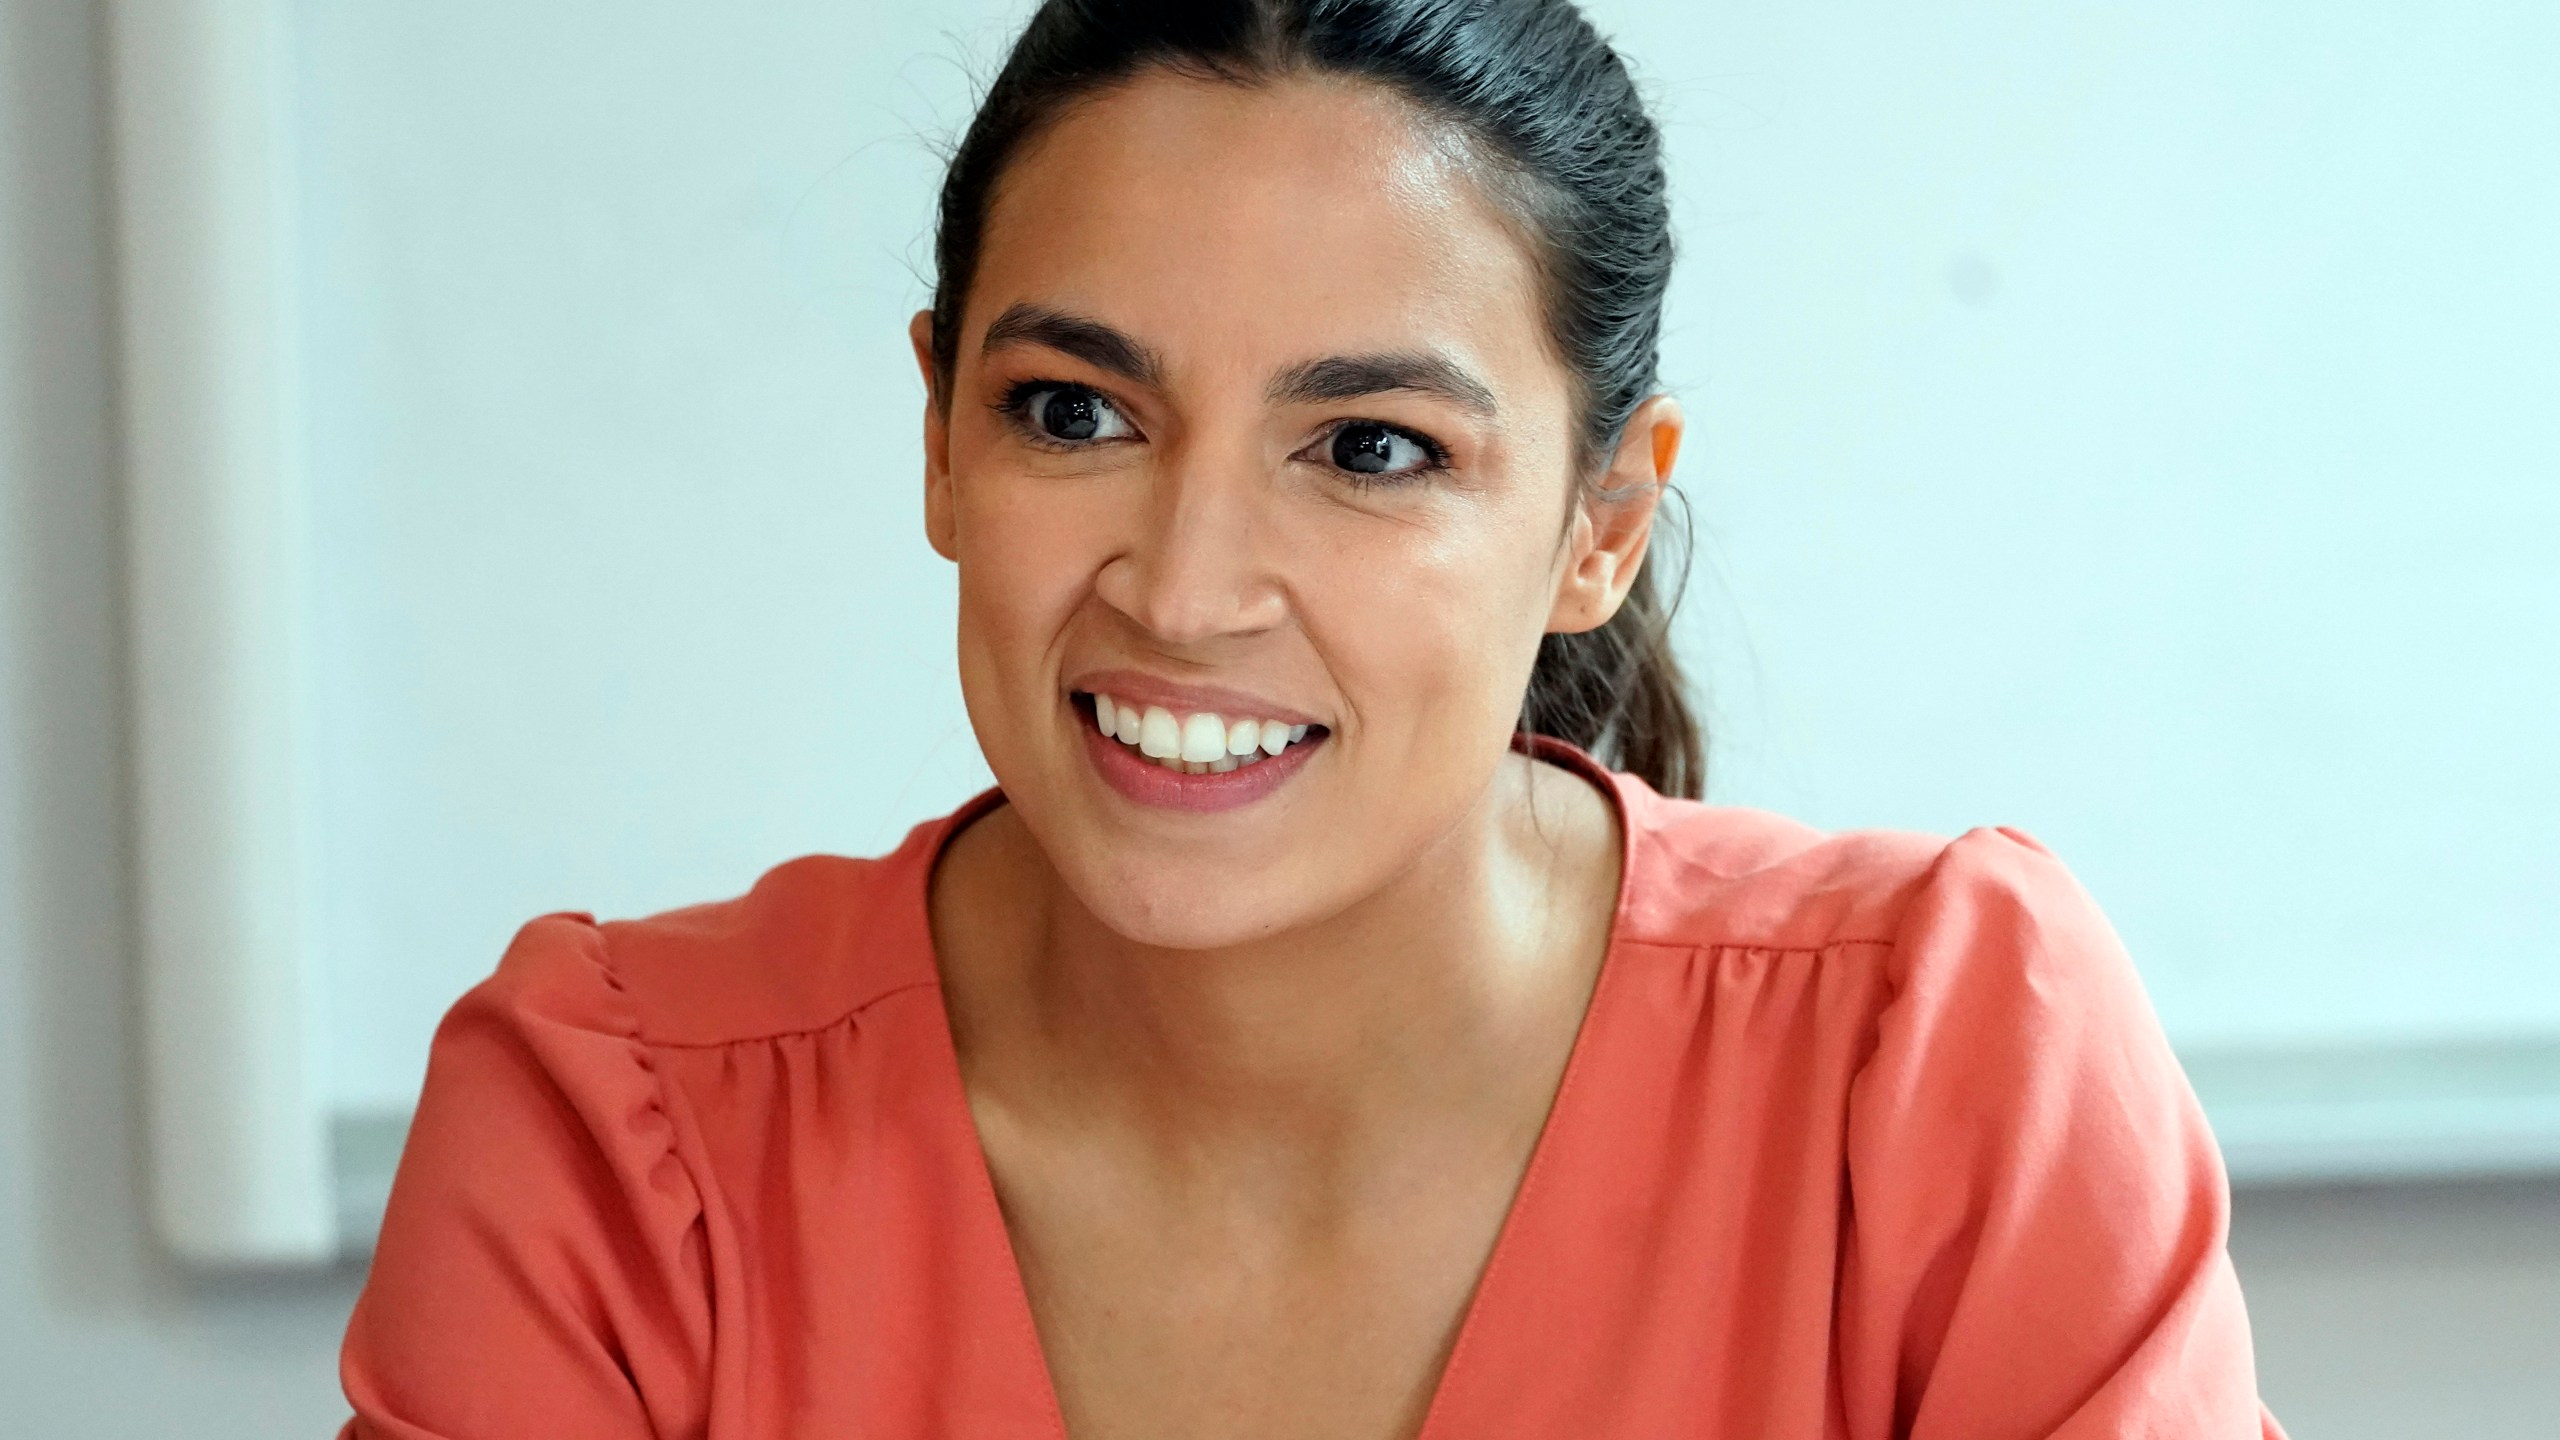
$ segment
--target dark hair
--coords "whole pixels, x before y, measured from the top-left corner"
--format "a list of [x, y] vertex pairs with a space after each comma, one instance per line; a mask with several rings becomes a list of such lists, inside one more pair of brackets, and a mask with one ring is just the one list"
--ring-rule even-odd
[[[978, 262], [992, 190], [1010, 158], [1072, 104], [1151, 68], [1242, 84], [1297, 73], [1351, 76], [1384, 85], [1467, 141], [1492, 192], [1512, 209], [1538, 252], [1551, 337], [1577, 381], [1581, 411], [1578, 463], [1586, 485], [1615, 447], [1633, 410], [1657, 388], [1659, 321], [1673, 253], [1658, 133], [1619, 57], [1568, 0], [1045, 0], [1018, 39], [951, 160], [940, 197], [931, 345], [943, 395], [955, 371], [961, 314]], [[1668, 793], [1696, 798], [1704, 786], [1704, 745], [1669, 638], [1670, 608], [1646, 566], [1613, 619], [1591, 632], [1544, 636], [1524, 701], [1520, 728], [1572, 742]]]

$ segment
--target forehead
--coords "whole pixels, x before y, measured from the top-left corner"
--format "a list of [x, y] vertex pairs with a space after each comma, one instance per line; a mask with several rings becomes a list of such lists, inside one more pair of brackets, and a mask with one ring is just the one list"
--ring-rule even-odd
[[1092, 314], [1159, 346], [1176, 366], [1285, 365], [1316, 355], [1432, 344], [1463, 354], [1488, 370], [1528, 384], [1546, 350], [1533, 263], [1513, 223], [1477, 183], [1462, 145], [1400, 98], [1373, 84], [1327, 78], [1292, 78], [1248, 85], [1196, 80], [1156, 71], [1073, 107], [1010, 163], [994, 197], [968, 313], [972, 337], [1010, 302], [1028, 300]]

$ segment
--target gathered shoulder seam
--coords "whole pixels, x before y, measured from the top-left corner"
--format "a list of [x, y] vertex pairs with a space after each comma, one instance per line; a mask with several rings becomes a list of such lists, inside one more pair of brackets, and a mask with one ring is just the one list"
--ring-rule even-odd
[[882, 1002], [915, 990], [941, 988], [937, 978], [906, 982], [878, 992], [829, 1019], [807, 1025], [711, 1040], [674, 1040], [635, 1036], [641, 1043], [654, 1048], [673, 1050], [711, 1050], [780, 1040], [815, 1034], [841, 1027]]

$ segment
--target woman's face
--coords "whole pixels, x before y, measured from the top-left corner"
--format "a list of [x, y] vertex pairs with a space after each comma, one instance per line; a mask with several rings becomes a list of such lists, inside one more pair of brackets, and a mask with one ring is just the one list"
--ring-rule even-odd
[[1454, 149], [1388, 93], [1358, 84], [1301, 79], [1250, 87], [1153, 75], [1074, 108], [1013, 160], [994, 195], [946, 406], [928, 415], [928, 530], [959, 571], [959, 660], [967, 708], [993, 774], [1067, 885], [1105, 925], [1137, 942], [1185, 949], [1233, 944], [1323, 921], [1379, 893], [1484, 803], [1511, 736], [1541, 634], [1605, 620], [1643, 545], [1575, 522], [1572, 384], [1549, 344], [1530, 255]]

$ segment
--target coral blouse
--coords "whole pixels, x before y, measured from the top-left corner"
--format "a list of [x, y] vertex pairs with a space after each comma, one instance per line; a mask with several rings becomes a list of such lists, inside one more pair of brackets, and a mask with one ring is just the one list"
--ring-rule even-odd
[[[1429, 1406], [1425, 1439], [2280, 1437], [2256, 1397], [2247, 1320], [2225, 1246], [2227, 1191], [2215, 1145], [2114, 933], [2060, 863], [2020, 832], [1979, 828], [1952, 842], [1880, 831], [1826, 835], [1773, 815], [1669, 799], [1563, 745], [1539, 745], [1613, 795], [1623, 824], [1624, 874], [1608, 952], [1551, 1111]], [[804, 858], [773, 869], [743, 898], [631, 922], [541, 917], [444, 1020], [341, 1368], [356, 1415], [341, 1440], [507, 1437], [1050, 1437], [1064, 1432], [960, 1078], [927, 927], [927, 875], [949, 837], [1003, 800], [991, 790], [878, 859]]]

